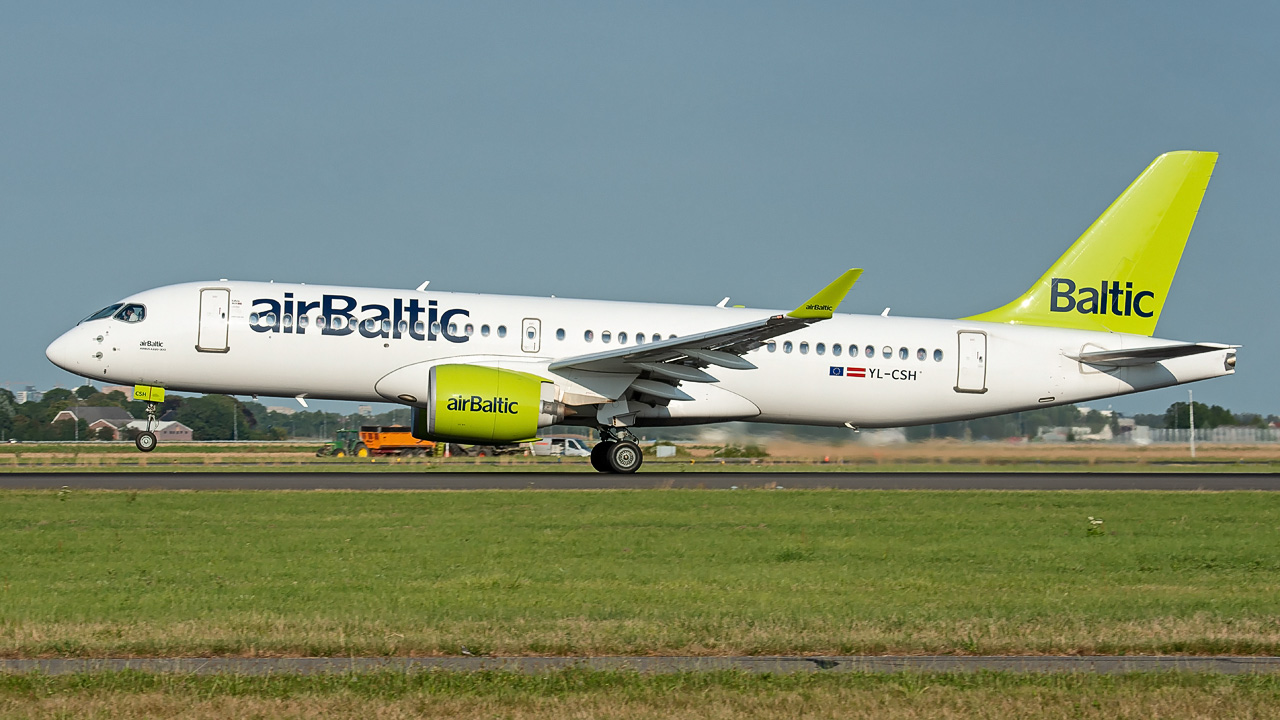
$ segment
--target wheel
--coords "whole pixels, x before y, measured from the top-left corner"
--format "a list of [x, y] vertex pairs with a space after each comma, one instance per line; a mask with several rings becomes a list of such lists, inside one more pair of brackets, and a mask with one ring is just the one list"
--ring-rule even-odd
[[354, 450], [354, 455], [358, 457], [367, 457], [371, 454], [367, 446], [363, 443], [356, 443]]
[[629, 441], [619, 441], [611, 446], [607, 454], [607, 460], [613, 472], [627, 474], [636, 472], [642, 464], [642, 452], [636, 443]]
[[150, 431], [145, 431], [138, 434], [135, 440], [135, 444], [138, 450], [142, 452], [149, 452], [155, 449], [157, 442], [155, 434]]
[[590, 460], [593, 468], [600, 472], [613, 472], [607, 459], [610, 447], [615, 442], [606, 440], [600, 442], [593, 447], [591, 451]]

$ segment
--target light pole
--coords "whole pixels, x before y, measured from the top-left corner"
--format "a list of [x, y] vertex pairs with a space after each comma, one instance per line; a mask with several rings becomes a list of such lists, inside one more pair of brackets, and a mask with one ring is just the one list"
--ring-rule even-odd
[[1188, 389], [1189, 403], [1189, 416], [1190, 438], [1190, 455], [1193, 460], [1196, 456], [1195, 441], [1194, 408], [1192, 390]]

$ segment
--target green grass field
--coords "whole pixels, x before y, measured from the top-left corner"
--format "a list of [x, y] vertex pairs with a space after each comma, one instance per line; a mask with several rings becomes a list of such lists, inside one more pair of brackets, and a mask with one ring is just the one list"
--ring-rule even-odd
[[0, 715], [39, 718], [90, 717], [115, 718], [389, 718], [448, 717], [561, 718], [880, 718], [1135, 718], [1171, 717], [1280, 718], [1280, 676], [1231, 676], [1170, 673], [1117, 676], [980, 674], [825, 674], [757, 675], [729, 672], [650, 676], [628, 673], [569, 670], [534, 677], [504, 673], [377, 673], [329, 676], [209, 676], [108, 673], [64, 676], [0, 675]]
[[578, 492], [201, 492], [11, 491], [0, 493], [0, 656], [457, 654], [464, 644], [474, 653], [519, 654], [1196, 653], [1280, 654], [1280, 495], [1262, 493], [769, 491], [662, 490]]

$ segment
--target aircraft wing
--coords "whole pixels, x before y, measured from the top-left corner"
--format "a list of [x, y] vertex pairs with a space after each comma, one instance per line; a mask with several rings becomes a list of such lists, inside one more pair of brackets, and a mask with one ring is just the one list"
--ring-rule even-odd
[[1152, 364], [1165, 360], [1219, 350], [1236, 348], [1240, 346], [1215, 343], [1181, 343], [1175, 344], [1122, 350], [1089, 352], [1070, 357], [1082, 363], [1096, 366], [1113, 367], [1122, 367]]
[[653, 397], [668, 400], [687, 400], [693, 399], [676, 386], [681, 382], [718, 382], [717, 378], [703, 369], [714, 366], [723, 369], [750, 370], [756, 367], [742, 355], [763, 345], [769, 340], [830, 317], [861, 274], [861, 269], [850, 269], [791, 313], [767, 317], [746, 323], [645, 344], [556, 360], [549, 365], [549, 371], [577, 371], [628, 374], [635, 376], [628, 388]]

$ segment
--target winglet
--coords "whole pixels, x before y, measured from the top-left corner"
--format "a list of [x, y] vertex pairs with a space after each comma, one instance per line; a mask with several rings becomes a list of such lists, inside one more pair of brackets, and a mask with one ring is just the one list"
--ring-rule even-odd
[[801, 319], [826, 319], [830, 318], [861, 275], [863, 269], [850, 269], [836, 279], [795, 310], [786, 314], [790, 317]]

